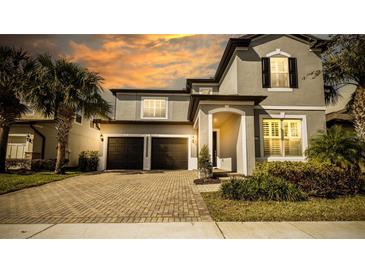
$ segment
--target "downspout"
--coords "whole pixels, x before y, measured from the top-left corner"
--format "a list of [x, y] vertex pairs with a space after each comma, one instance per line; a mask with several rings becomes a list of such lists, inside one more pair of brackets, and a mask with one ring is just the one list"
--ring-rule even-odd
[[30, 124], [30, 128], [34, 130], [34, 132], [38, 134], [41, 138], [42, 139], [41, 154], [41, 159], [44, 159], [45, 153], [45, 147], [46, 137], [38, 130], [32, 125], [34, 124]]

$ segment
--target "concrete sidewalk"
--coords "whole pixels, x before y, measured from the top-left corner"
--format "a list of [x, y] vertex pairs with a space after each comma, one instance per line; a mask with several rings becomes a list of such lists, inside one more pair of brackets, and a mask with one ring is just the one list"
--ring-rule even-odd
[[349, 238], [361, 239], [365, 239], [365, 222], [247, 222], [243, 223], [233, 222], [183, 222], [179, 223], [123, 223], [69, 224], [0, 224], [0, 238], [7, 239], [13, 238], [22, 239], [32, 238], [37, 239], [220, 239], [224, 238], [229, 239], [311, 239], [315, 238], [320, 239], [351, 239]]

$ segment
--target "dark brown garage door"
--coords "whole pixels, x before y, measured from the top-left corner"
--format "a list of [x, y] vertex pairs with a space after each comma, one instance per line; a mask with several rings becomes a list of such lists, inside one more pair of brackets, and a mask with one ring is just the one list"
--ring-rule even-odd
[[152, 148], [151, 169], [188, 169], [188, 138], [152, 138]]
[[109, 137], [108, 140], [107, 166], [107, 169], [143, 169], [143, 153], [144, 139], [140, 137]]

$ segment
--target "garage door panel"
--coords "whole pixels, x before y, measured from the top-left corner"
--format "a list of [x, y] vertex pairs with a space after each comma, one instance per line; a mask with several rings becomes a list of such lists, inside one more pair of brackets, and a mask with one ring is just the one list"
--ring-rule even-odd
[[143, 137], [109, 137], [108, 140], [108, 144], [107, 167], [109, 169], [143, 169], [143, 149], [144, 141]]
[[151, 165], [152, 169], [188, 169], [188, 143], [187, 138], [152, 138], [152, 156]]

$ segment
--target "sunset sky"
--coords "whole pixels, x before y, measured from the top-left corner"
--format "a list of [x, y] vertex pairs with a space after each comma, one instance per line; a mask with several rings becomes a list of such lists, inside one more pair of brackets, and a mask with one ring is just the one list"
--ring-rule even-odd
[[109, 88], [145, 88], [180, 89], [185, 87], [185, 78], [213, 77], [229, 37], [237, 37], [237, 35], [149, 35], [0, 35], [0, 45], [9, 45], [22, 48], [35, 55], [41, 53], [48, 53], [55, 57], [62, 56], [81, 64], [94, 71], [98, 72], [105, 78], [104, 87]]

